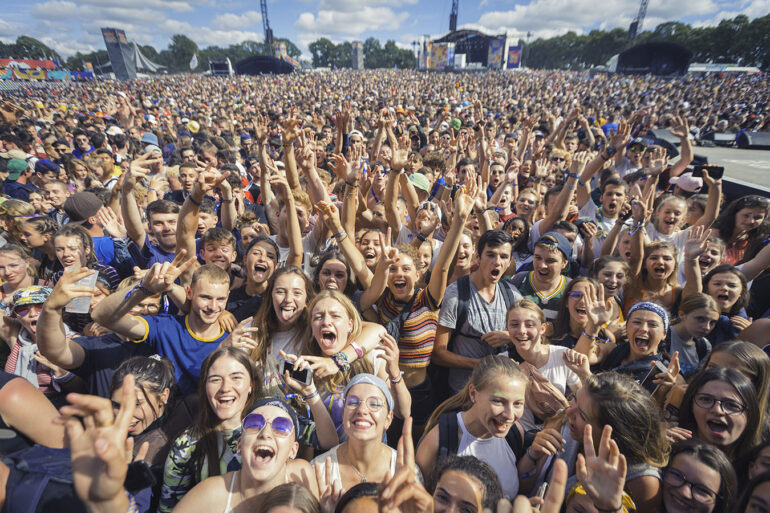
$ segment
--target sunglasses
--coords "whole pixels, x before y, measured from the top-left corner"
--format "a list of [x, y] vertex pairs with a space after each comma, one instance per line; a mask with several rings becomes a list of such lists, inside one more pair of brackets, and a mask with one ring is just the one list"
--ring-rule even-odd
[[273, 433], [279, 436], [285, 437], [291, 435], [294, 429], [294, 425], [291, 419], [284, 417], [277, 417], [269, 421], [261, 414], [257, 413], [253, 413], [246, 416], [243, 421], [242, 426], [244, 431], [254, 430], [260, 432], [269, 424]]
[[563, 157], [561, 157], [555, 156], [551, 158], [552, 162], [564, 162], [567, 160]]
[[643, 147], [639, 146], [633, 146], [628, 149], [633, 153], [641, 153], [647, 150]]
[[762, 207], [766, 208], [770, 202], [767, 198], [765, 198], [758, 196], [749, 196], [747, 197], [741, 198], [740, 203], [742, 205], [745, 207]]
[[42, 305], [24, 305], [14, 309], [14, 313], [15, 313], [17, 317], [26, 317], [34, 308], [38, 312], [42, 311]]
[[436, 211], [438, 207], [433, 203], [431, 202], [424, 202], [418, 207], [417, 211], [421, 210], [426, 209], [432, 212]]

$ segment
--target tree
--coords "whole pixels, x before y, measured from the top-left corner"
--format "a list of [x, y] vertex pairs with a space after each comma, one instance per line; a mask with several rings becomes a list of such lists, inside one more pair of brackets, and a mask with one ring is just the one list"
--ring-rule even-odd
[[336, 45], [327, 38], [321, 38], [307, 45], [311, 55], [314, 68], [315, 67], [329, 67], [333, 65], [333, 61], [335, 57]]
[[177, 34], [172, 37], [171, 43], [168, 48], [170, 60], [168, 64], [172, 70], [179, 71], [189, 70], [189, 64], [191, 59], [198, 49], [197, 44], [188, 37], [181, 34]]

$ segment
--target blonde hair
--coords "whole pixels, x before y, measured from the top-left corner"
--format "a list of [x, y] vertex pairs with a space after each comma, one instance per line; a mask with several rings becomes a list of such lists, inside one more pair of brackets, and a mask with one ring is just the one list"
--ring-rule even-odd
[[480, 360], [473, 370], [463, 389], [439, 405], [431, 416], [426, 425], [424, 433], [429, 433], [432, 428], [437, 425], [441, 415], [447, 412], [469, 410], [473, 405], [470, 395], [470, 386], [477, 390], [482, 390], [489, 386], [497, 377], [504, 376], [512, 381], [519, 380], [527, 385], [530, 383], [528, 377], [512, 359], [498, 355], [488, 355]]

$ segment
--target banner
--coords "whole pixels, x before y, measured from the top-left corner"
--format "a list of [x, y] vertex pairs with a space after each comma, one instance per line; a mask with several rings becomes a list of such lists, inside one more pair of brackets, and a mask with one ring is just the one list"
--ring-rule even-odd
[[57, 67], [56, 63], [49, 59], [20, 59], [0, 58], [0, 68], [15, 67], [19, 68], [44, 69], [49, 70], [54, 69]]
[[493, 69], [500, 69], [503, 64], [505, 42], [505, 38], [490, 38], [489, 42], [487, 67]]
[[522, 47], [520, 46], [511, 46], [508, 50], [507, 69], [516, 69], [520, 67], [521, 63]]
[[198, 66], [198, 64], [197, 51], [192, 57], [190, 62], [189, 65], [191, 70], [195, 70]]
[[448, 64], [448, 57], [449, 49], [447, 43], [433, 43], [431, 48], [430, 61], [429, 68], [434, 69], [441, 69], [445, 68]]

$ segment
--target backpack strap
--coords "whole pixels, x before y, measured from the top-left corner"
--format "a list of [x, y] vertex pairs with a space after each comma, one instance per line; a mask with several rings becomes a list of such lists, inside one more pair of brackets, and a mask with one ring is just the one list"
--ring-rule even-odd
[[520, 461], [523, 456], [526, 449], [525, 442], [525, 435], [522, 428], [518, 422], [515, 422], [505, 437], [508, 444], [516, 457], [517, 462]]
[[696, 336], [695, 341], [696, 350], [699, 361], [699, 363], [704, 361], [704, 360], [708, 355], [708, 350], [705, 339]]
[[447, 349], [452, 351], [454, 339], [464, 325], [466, 324], [467, 320], [469, 305], [471, 295], [470, 282], [470, 275], [461, 276], [457, 281], [458, 295], [458, 299], [456, 315], [456, 322], [455, 329], [449, 339]]
[[513, 284], [507, 280], [503, 279], [497, 284], [501, 289], [506, 307], [506, 309], [512, 305], [516, 300], [516, 295], [513, 289]]
[[439, 430], [439, 444], [438, 461], [450, 455], [456, 455], [459, 443], [458, 439], [459, 435], [459, 427], [457, 419], [457, 412], [448, 412], [441, 415], [438, 422]]

